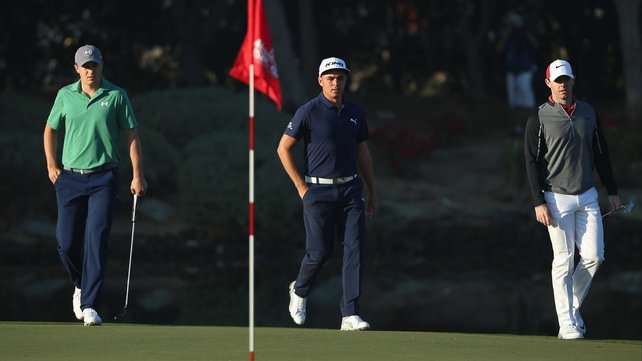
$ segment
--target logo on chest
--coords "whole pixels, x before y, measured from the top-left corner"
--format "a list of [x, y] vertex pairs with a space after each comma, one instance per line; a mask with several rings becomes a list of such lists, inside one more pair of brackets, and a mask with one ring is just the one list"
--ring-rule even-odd
[[353, 123], [355, 124], [353, 125], [358, 125], [357, 120], [353, 118], [350, 118], [349, 121]]
[[101, 106], [105, 107], [109, 106], [109, 102], [107, 101], [101, 101], [100, 104]]

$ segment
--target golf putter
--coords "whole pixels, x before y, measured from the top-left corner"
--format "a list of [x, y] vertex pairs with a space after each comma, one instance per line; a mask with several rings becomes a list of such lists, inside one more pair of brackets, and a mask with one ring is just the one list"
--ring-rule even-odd
[[622, 205], [616, 209], [606, 213], [601, 217], [603, 218], [608, 215], [618, 211], [622, 209], [624, 213], [631, 213], [632, 210], [635, 204], [632, 200], [628, 200], [630, 201], [625, 205]]
[[133, 249], [136, 213], [138, 194], [134, 194], [132, 212], [131, 220], [132, 226], [130, 248], [128, 267], [127, 279], [126, 288], [126, 293], [124, 305], [122, 312], [120, 315], [114, 317], [115, 320], [121, 319], [125, 317], [127, 310], [129, 294], [131, 269]]

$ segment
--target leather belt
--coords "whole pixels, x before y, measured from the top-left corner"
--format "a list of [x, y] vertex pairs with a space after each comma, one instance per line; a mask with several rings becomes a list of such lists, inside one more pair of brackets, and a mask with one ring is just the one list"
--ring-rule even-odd
[[357, 178], [357, 174], [354, 175], [345, 177], [332, 178], [328, 178], [316, 177], [305, 176], [305, 179], [306, 183], [317, 184], [324, 184], [329, 185], [344, 184], [353, 180]]
[[74, 173], [84, 174], [88, 174], [109, 170], [117, 167], [117, 164], [113, 162], [109, 162], [97, 167], [89, 169], [81, 169], [73, 168], [65, 166], [64, 169], [70, 171]]

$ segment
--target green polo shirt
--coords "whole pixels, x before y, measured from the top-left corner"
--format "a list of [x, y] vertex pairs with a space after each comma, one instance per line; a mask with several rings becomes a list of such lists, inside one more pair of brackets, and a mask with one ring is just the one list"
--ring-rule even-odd
[[137, 124], [129, 99], [125, 91], [103, 78], [100, 87], [91, 99], [82, 92], [80, 80], [64, 87], [59, 90], [47, 121], [48, 125], [56, 131], [62, 125], [65, 131], [62, 159], [63, 166], [80, 169], [91, 169], [107, 163], [119, 161], [118, 146], [120, 135], [123, 130], [135, 128]]

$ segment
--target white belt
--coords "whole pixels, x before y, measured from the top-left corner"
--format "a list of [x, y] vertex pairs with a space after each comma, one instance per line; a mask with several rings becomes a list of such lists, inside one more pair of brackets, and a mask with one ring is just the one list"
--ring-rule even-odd
[[327, 178], [315, 177], [305, 176], [305, 179], [306, 183], [319, 184], [325, 184], [329, 185], [340, 184], [344, 184], [356, 178], [357, 178], [357, 174], [356, 174], [352, 176], [333, 178]]

